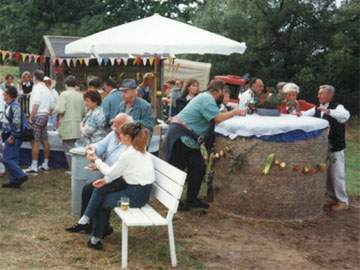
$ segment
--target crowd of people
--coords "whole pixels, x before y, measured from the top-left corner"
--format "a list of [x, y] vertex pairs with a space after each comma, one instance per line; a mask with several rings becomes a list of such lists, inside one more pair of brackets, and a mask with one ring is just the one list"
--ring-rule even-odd
[[[50, 149], [47, 136], [48, 125], [52, 126], [51, 119], [55, 117], [54, 127], [58, 130], [70, 168], [71, 158], [69, 152], [77, 143], [85, 147], [90, 169], [97, 173], [96, 179], [82, 189], [82, 209], [81, 218], [72, 226], [65, 229], [72, 233], [90, 233], [89, 248], [102, 249], [101, 239], [112, 233], [109, 223], [110, 211], [124, 195], [129, 198], [131, 207], [140, 207], [146, 204], [149, 199], [152, 183], [156, 180], [151, 157], [147, 151], [154, 124], [153, 114], [150, 103], [152, 98], [155, 75], [147, 72], [139, 85], [134, 79], [123, 79], [120, 84], [109, 77], [103, 84], [97, 77], [90, 80], [86, 90], [82, 91], [75, 76], [70, 75], [64, 79], [65, 88], [58, 96], [49, 78], [45, 77], [42, 71], [38, 70], [32, 75], [26, 71], [21, 77], [21, 83], [16, 87], [12, 76], [8, 75], [0, 86], [3, 96], [2, 138], [4, 143], [3, 162], [9, 174], [9, 181], [3, 184], [3, 188], [19, 188], [28, 178], [27, 174], [49, 169], [49, 157]], [[210, 150], [215, 139], [214, 132], [215, 125], [235, 116], [245, 116], [256, 102], [260, 102], [271, 93], [266, 93], [262, 80], [258, 78], [249, 78], [248, 83], [239, 96], [238, 104], [229, 102], [230, 93], [224, 81], [212, 80], [205, 91], [200, 92], [198, 80], [191, 79], [184, 83], [180, 80], [166, 82], [169, 87], [161, 102], [169, 106], [169, 129], [164, 141], [164, 159], [181, 170], [187, 170], [187, 192], [185, 200], [180, 203], [179, 209], [185, 211], [194, 208], [209, 208], [208, 204], [199, 198], [199, 192], [205, 172], [205, 163], [200, 149], [202, 144]], [[329, 139], [332, 156], [328, 173], [328, 187], [329, 195], [333, 200], [333, 210], [342, 210], [348, 207], [348, 198], [346, 192], [344, 162], [345, 134], [345, 123], [350, 117], [349, 112], [334, 100], [335, 89], [330, 85], [320, 85], [318, 92], [318, 104], [312, 104], [297, 98], [300, 90], [299, 85], [281, 82], [275, 87], [282, 99], [279, 109], [282, 113], [318, 117], [327, 120], [330, 126]], [[19, 154], [24, 127], [27, 120], [32, 129], [32, 161], [30, 167], [23, 171], [19, 163]], [[38, 161], [40, 143], [44, 150], [44, 162], [39, 166]]]

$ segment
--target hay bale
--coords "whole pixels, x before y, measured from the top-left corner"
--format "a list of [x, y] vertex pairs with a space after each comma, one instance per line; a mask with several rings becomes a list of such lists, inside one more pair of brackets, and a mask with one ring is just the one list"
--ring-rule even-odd
[[[323, 131], [321, 135], [313, 139], [284, 143], [263, 141], [256, 139], [239, 138], [234, 140], [220, 136], [216, 138], [215, 152], [225, 151], [225, 156], [214, 163], [215, 175], [214, 181], [215, 193], [215, 204], [230, 213], [245, 217], [264, 219], [274, 219], [289, 220], [314, 218], [322, 213], [326, 189], [326, 170], [316, 172], [311, 175], [306, 175], [301, 172], [296, 172], [292, 169], [297, 165], [302, 167], [306, 165], [315, 167], [321, 163], [326, 163], [328, 146], [327, 131]], [[270, 153], [274, 153], [276, 158], [287, 163], [283, 170], [278, 166], [272, 165], [269, 175], [262, 175], [265, 159]], [[237, 164], [233, 171], [229, 173], [229, 164], [237, 159]], [[226, 152], [225, 147], [232, 149]]]

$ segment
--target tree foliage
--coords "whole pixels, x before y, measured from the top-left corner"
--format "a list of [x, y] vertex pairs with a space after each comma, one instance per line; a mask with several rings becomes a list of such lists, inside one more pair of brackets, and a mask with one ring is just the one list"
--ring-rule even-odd
[[[243, 74], [249, 71], [252, 76], [262, 77], [269, 86], [273, 86], [280, 81], [292, 81], [301, 85], [302, 96], [314, 101], [318, 85], [326, 83], [332, 84], [337, 88], [339, 93], [355, 93], [359, 97], [359, 72], [360, 2], [355, 0], [342, 1], [341, 5], [337, 6], [335, 0], [244, 0], [227, 0], [223, 1], [209, 0], [196, 18], [195, 24], [210, 31], [218, 33], [238, 41], [246, 42], [248, 48], [244, 55], [233, 55], [229, 57], [213, 56], [195, 57], [199, 59], [212, 62], [214, 74]], [[358, 106], [356, 99], [353, 105]]]
[[64, 0], [60, 1], [52, 0], [0, 0], [0, 48], [3, 49], [38, 53], [42, 40], [42, 35], [61, 35], [84, 36], [121, 24], [153, 15], [155, 13], [185, 21], [189, 21], [195, 10], [204, 2], [200, 0], [105, 0]]

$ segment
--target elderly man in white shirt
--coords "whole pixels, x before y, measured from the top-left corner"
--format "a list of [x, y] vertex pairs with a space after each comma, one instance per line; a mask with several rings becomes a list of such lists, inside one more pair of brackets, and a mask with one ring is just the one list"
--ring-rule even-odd
[[38, 173], [39, 144], [42, 143], [44, 150], [44, 162], [39, 168], [43, 170], [48, 170], [49, 154], [50, 153], [48, 139], [47, 130], [47, 126], [49, 113], [53, 108], [51, 93], [44, 83], [44, 72], [40, 70], [36, 70], [34, 73], [34, 84], [31, 96], [30, 97], [30, 113], [29, 122], [33, 128], [32, 153], [32, 161], [31, 166], [24, 172], [31, 173]]
[[248, 109], [248, 104], [254, 101], [254, 99], [256, 95], [259, 96], [262, 94], [264, 87], [263, 81], [261, 79], [257, 78], [252, 78], [250, 82], [249, 83], [249, 88], [244, 92], [239, 94], [238, 99], [239, 97], [239, 109], [245, 110]]
[[333, 201], [331, 208], [334, 211], [338, 211], [347, 209], [349, 204], [348, 196], [346, 191], [345, 170], [345, 159], [344, 155], [345, 143], [345, 123], [350, 117], [350, 113], [345, 109], [343, 105], [339, 104], [334, 100], [335, 88], [330, 85], [320, 85], [318, 95], [319, 104], [315, 107], [303, 113], [306, 116], [313, 116], [325, 119], [329, 122], [330, 128], [329, 132], [330, 156], [330, 162], [328, 170], [327, 183], [328, 194]]

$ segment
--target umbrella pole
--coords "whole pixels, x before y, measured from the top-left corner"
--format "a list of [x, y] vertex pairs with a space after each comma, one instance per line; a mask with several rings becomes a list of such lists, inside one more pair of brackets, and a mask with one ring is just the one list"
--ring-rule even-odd
[[151, 96], [153, 115], [156, 119], [158, 117], [157, 104], [157, 97], [158, 85], [160, 78], [159, 69], [159, 65], [158, 61], [154, 61], [154, 72], [155, 76], [154, 85], [152, 93], [152, 98]]

